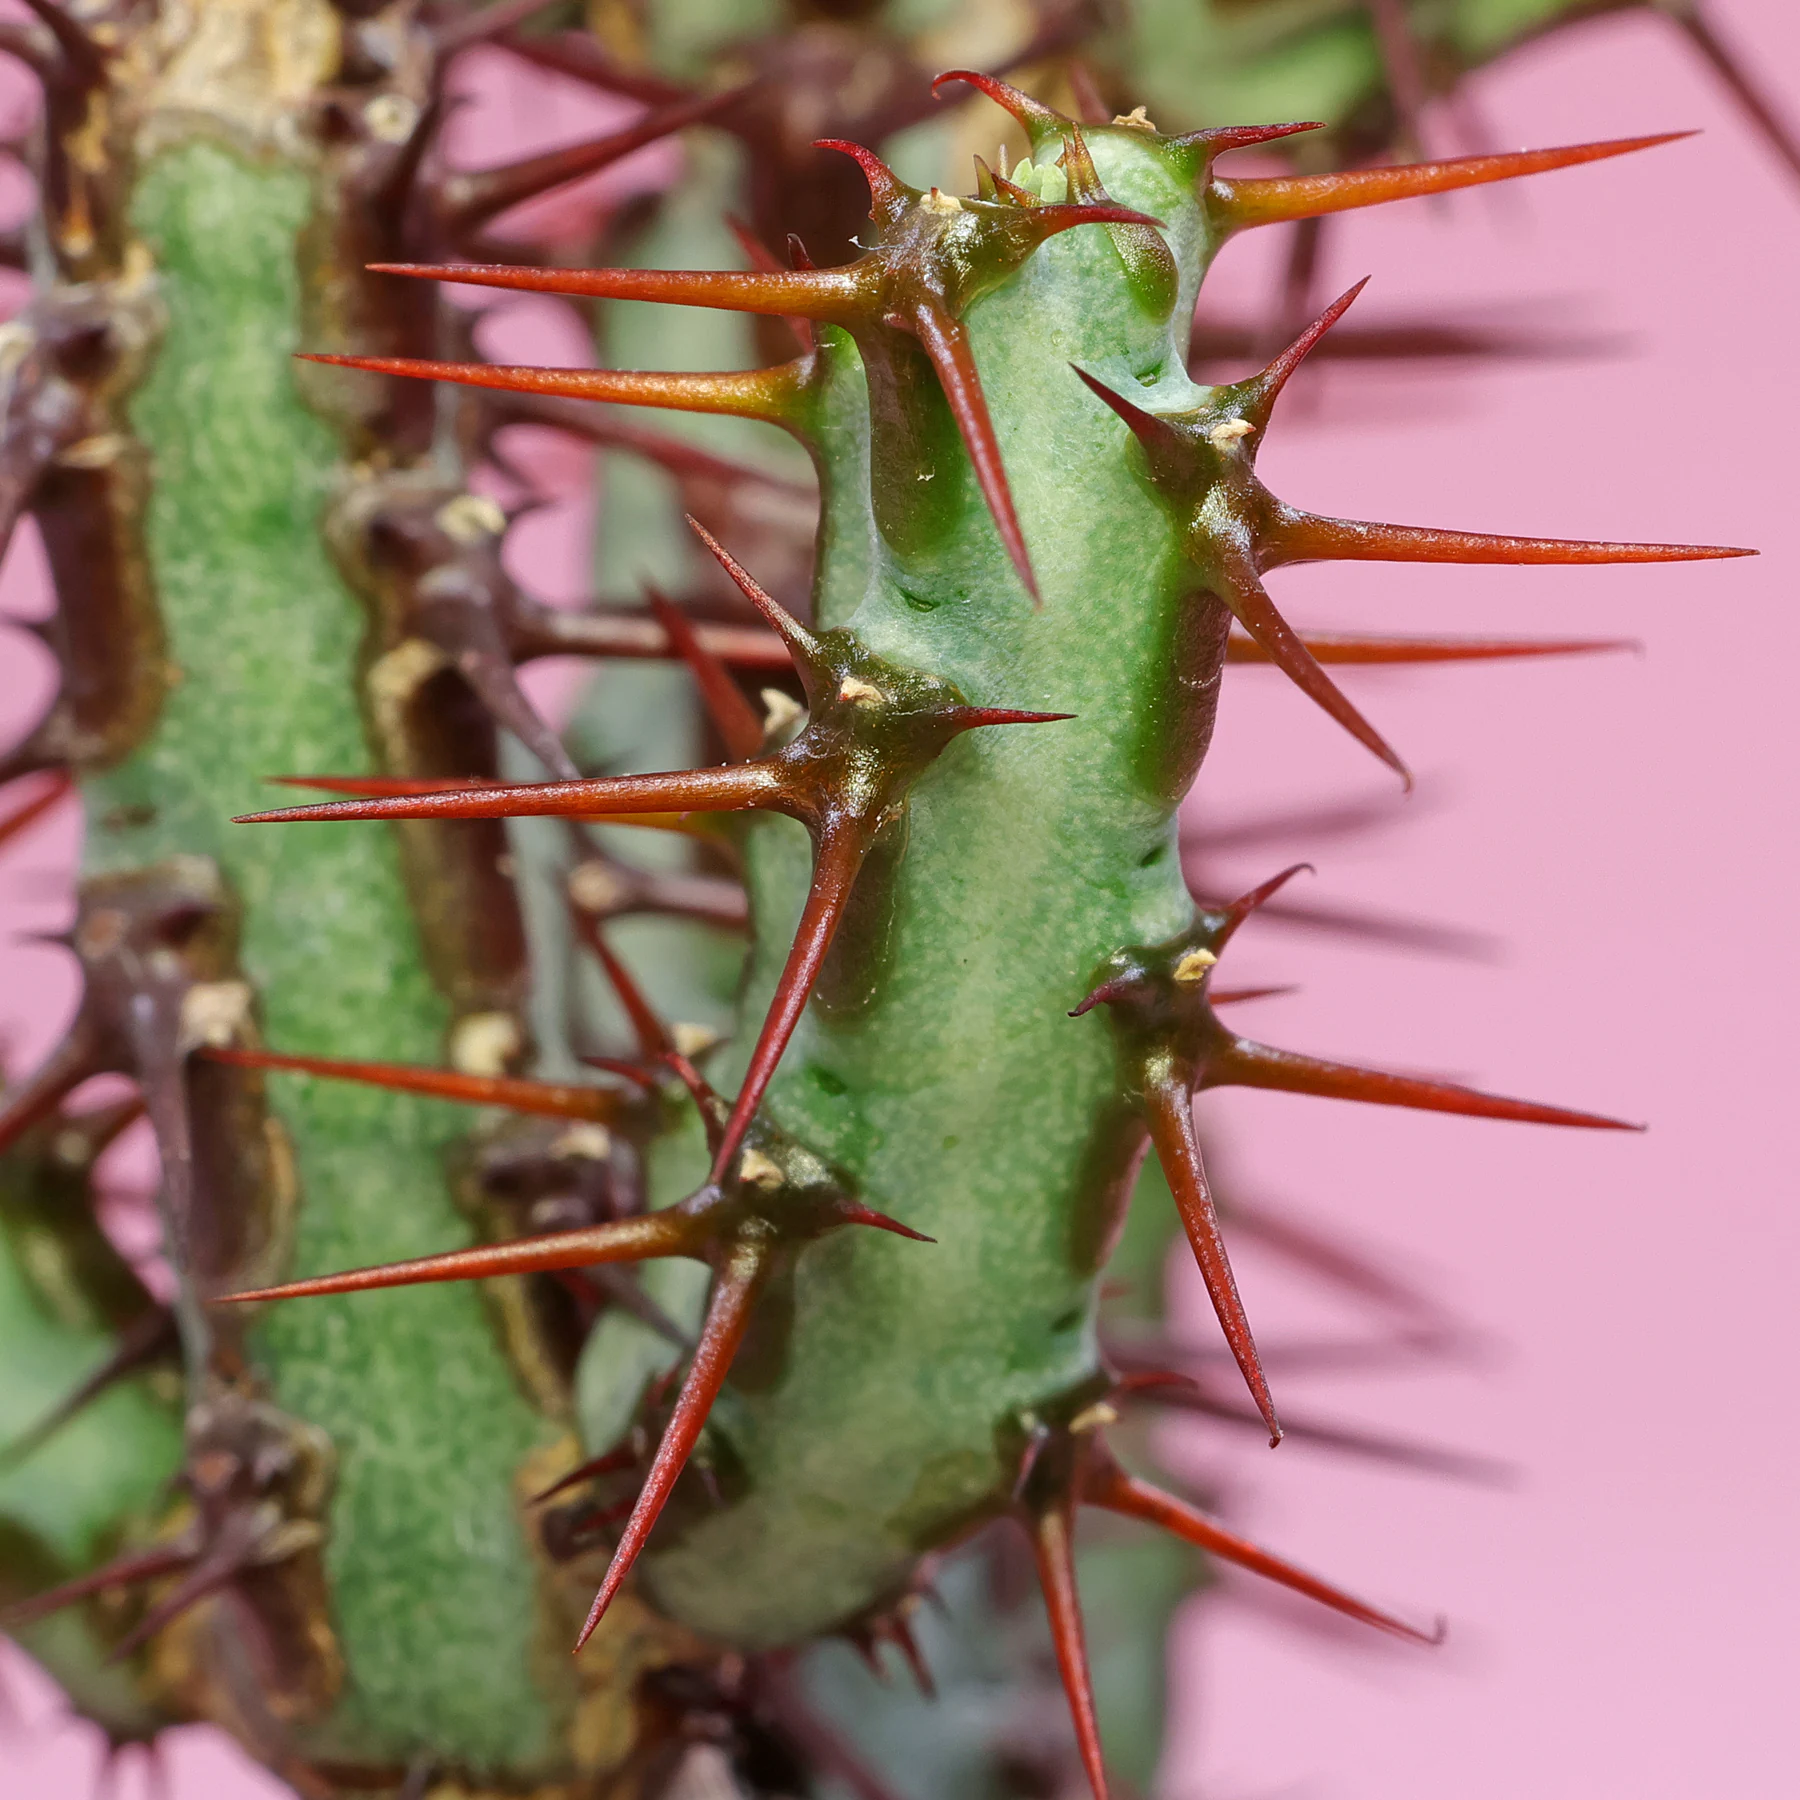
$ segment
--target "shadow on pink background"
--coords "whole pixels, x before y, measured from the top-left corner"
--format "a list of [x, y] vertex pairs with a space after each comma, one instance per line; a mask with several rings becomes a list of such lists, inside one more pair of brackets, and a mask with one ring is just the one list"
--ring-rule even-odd
[[[1417, 372], [1335, 365], [1279, 415], [1260, 466], [1278, 493], [1320, 511], [1531, 533], [1759, 544], [1761, 561], [1629, 570], [1306, 569], [1276, 578], [1290, 617], [1343, 628], [1634, 636], [1642, 655], [1358, 677], [1345, 683], [1421, 774], [1417, 796], [1390, 802], [1384, 772], [1273, 676], [1235, 672], [1194, 817], [1218, 828], [1336, 799], [1382, 802], [1391, 822], [1358, 836], [1294, 833], [1214, 859], [1243, 886], [1303, 854], [1319, 865], [1309, 898], [1450, 922], [1503, 943], [1487, 961], [1401, 954], [1259, 924], [1233, 947], [1230, 980], [1299, 982], [1302, 991], [1237, 1014], [1240, 1028], [1277, 1041], [1650, 1121], [1645, 1137], [1548, 1131], [1228, 1092], [1201, 1102], [1227, 1191], [1273, 1201], [1377, 1248], [1471, 1328], [1472, 1354], [1398, 1373], [1276, 1374], [1289, 1409], [1451, 1444], [1512, 1465], [1511, 1485], [1452, 1484], [1196, 1427], [1170, 1433], [1169, 1454], [1260, 1539], [1376, 1598], [1451, 1619], [1440, 1653], [1371, 1650], [1230, 1581], [1178, 1630], [1169, 1800], [1783, 1800], [1794, 1792], [1790, 1716], [1799, 1594], [1793, 1549], [1795, 1216], [1788, 1044], [1795, 997], [1795, 423], [1800, 401], [1800, 195], [1661, 21], [1601, 21], [1515, 58], [1477, 87], [1490, 136], [1507, 147], [1702, 126], [1702, 139], [1497, 192], [1358, 215], [1330, 242], [1330, 286], [1373, 273], [1361, 320], [1520, 304], [1561, 332], [1619, 340], [1609, 357]], [[99, 1750], [16, 1657], [6, 1673], [18, 1717], [0, 1725], [0, 1789], [47, 1798], [90, 1794]], [[0, 1022], [15, 1069], [54, 1038], [73, 996], [57, 952], [0, 945]], [[77, 828], [65, 812], [5, 854], [0, 903], [17, 930], [57, 924]], [[1248, 1305], [1266, 1342], [1320, 1335], [1351, 1316], [1249, 1244], [1238, 1255]], [[1719, 21], [1800, 118], [1800, 13], [1784, 0], [1732, 0]], [[174, 1733], [168, 1767], [178, 1800], [273, 1792], [210, 1733]], [[1274, 244], [1234, 245], [1208, 292], [1214, 312], [1243, 312], [1269, 292]], [[578, 538], [564, 524], [519, 571], [541, 588], [578, 592]], [[44, 691], [25, 639], [5, 634], [5, 721], [22, 724]], [[0, 588], [13, 613], [41, 610], [34, 549], [21, 533]], [[1202, 1297], [1178, 1274], [1189, 1335], [1210, 1346]], [[137, 1764], [120, 1771], [123, 1800], [148, 1792]]]

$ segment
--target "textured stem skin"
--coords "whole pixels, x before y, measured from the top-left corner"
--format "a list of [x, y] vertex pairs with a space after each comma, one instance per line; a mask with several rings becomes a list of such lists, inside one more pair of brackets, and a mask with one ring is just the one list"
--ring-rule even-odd
[[[131, 422], [156, 459], [147, 541], [172, 658], [183, 674], [152, 736], [126, 763], [89, 783], [91, 870], [121, 871], [178, 850], [211, 853], [244, 903], [242, 958], [272, 1043], [323, 1054], [350, 1043], [373, 1057], [437, 1063], [452, 1013], [428, 978], [391, 838], [336, 829], [325, 843], [233, 830], [224, 821], [266, 792], [257, 776], [297, 768], [367, 766], [356, 692], [366, 620], [327, 556], [318, 528], [337, 454], [334, 433], [300, 401], [289, 358], [303, 334], [295, 244], [313, 201], [306, 172], [259, 166], [210, 142], [165, 151], [141, 175], [132, 216], [159, 268], [170, 323], [149, 380], [132, 401]], [[534, 1569], [511, 1487], [511, 1471], [549, 1431], [524, 1403], [473, 1290], [441, 1288], [383, 1301], [385, 1316], [339, 1299], [269, 1313], [252, 1345], [275, 1404], [326, 1429], [339, 1456], [326, 1563], [349, 1685], [316, 1736], [320, 1750], [348, 1760], [406, 1757], [421, 1747], [472, 1766], [555, 1767], [558, 1730], [533, 1640]], [[278, 1077], [269, 1084], [293, 1142], [303, 1194], [293, 1263], [301, 1271], [428, 1253], [465, 1234], [440, 1169], [463, 1124], [451, 1109], [302, 1078]]]

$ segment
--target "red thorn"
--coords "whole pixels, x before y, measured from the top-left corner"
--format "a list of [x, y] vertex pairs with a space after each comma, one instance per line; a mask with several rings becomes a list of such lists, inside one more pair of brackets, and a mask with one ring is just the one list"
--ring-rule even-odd
[[71, 1579], [0, 1611], [0, 1626], [10, 1630], [36, 1621], [112, 1587], [136, 1586], [166, 1576], [190, 1565], [196, 1559], [193, 1549], [167, 1544], [121, 1557], [101, 1567]]
[[1070, 1497], [1060, 1496], [1031, 1519], [1033, 1546], [1055, 1651], [1083, 1765], [1095, 1800], [1110, 1800], [1076, 1581], [1073, 1547], [1074, 1508]]
[[809, 676], [820, 652], [817, 640], [755, 581], [746, 570], [693, 515], [687, 514], [686, 521], [733, 582], [773, 629], [781, 636], [810, 695]]
[[1229, 989], [1211, 989], [1207, 998], [1214, 1007], [1243, 1003], [1266, 998], [1290, 995], [1301, 991], [1296, 984], [1279, 984]]
[[1090, 992], [1067, 1016], [1074, 1018], [1083, 1016], [1099, 1004], [1108, 1003], [1128, 988], [1130, 984], [1130, 977], [1120, 976], [1103, 983]]
[[1257, 539], [1264, 567], [1330, 560], [1536, 565], [1636, 564], [1721, 559], [1757, 555], [1755, 550], [1726, 546], [1551, 539], [1502, 535], [1338, 519], [1284, 509], [1276, 525]]
[[1267, 1429], [1271, 1448], [1281, 1442], [1282, 1430], [1226, 1249], [1193, 1124], [1191, 1094], [1184, 1086], [1153, 1085], [1146, 1094], [1146, 1119], [1164, 1172], [1179, 1209], [1188, 1240], [1229, 1347]]
[[1548, 171], [1638, 151], [1694, 135], [1685, 131], [1557, 148], [1324, 174], [1230, 180], [1214, 177], [1209, 195], [1227, 231], [1310, 217]]
[[1110, 122], [1112, 111], [1099, 87], [1090, 65], [1082, 57], [1071, 57], [1065, 65], [1065, 73], [1083, 123], [1091, 125], [1104, 125]]
[[[625, 1079], [646, 1090], [653, 1090], [657, 1084], [654, 1076], [647, 1070], [637, 1064], [624, 1059], [597, 1055], [581, 1055], [576, 1059], [586, 1065]], [[1214, 996], [1215, 1004], [1218, 997]]]
[[744, 810], [777, 804], [779, 783], [775, 774], [761, 763], [657, 774], [518, 785], [461, 786], [449, 791], [428, 791], [374, 799], [331, 803], [241, 816], [236, 823], [317, 822], [341, 820], [542, 817], [606, 818], [649, 813]]
[[1087, 1467], [1083, 1497], [1091, 1504], [1155, 1525], [1216, 1556], [1275, 1582], [1358, 1621], [1423, 1644], [1434, 1646], [1442, 1641], [1442, 1627], [1430, 1634], [1374, 1607], [1229, 1532], [1188, 1503], [1126, 1473], [1113, 1462], [1096, 1458]]
[[1732, 97], [1793, 176], [1800, 177], [1800, 136], [1779, 116], [1766, 91], [1754, 81], [1746, 64], [1716, 31], [1695, 3], [1673, 14], [1677, 26], [1716, 73]]
[[[402, 378], [442, 381], [510, 393], [787, 422], [798, 372], [793, 364], [745, 372], [703, 373], [668, 373], [576, 368], [548, 368], [425, 359], [300, 352], [298, 360]], [[521, 415], [520, 423], [564, 424], [560, 416], [536, 419]], [[742, 472], [741, 466], [715, 458], [725, 468]]]
[[1247, 563], [1234, 570], [1222, 598], [1245, 629], [1267, 652], [1270, 658], [1303, 692], [1399, 775], [1409, 791], [1413, 784], [1411, 773], [1397, 754], [1325, 674], [1277, 610], [1253, 569]]
[[869, 847], [861, 826], [853, 822], [818, 837], [811, 887], [793, 942], [712, 1165], [711, 1181], [723, 1181], [803, 1012]]
[[529, 1504], [538, 1505], [587, 1480], [609, 1474], [625, 1472], [636, 1467], [641, 1458], [636, 1446], [628, 1443], [582, 1463], [577, 1467], [546, 1487], [530, 1496]]
[[597, 173], [641, 148], [711, 116], [735, 103], [746, 90], [738, 89], [691, 97], [649, 113], [627, 127], [491, 169], [454, 175], [448, 178], [440, 228], [452, 238], [474, 232], [507, 209], [572, 181]]
[[646, 594], [651, 608], [677, 652], [692, 671], [708, 713], [731, 757], [741, 761], [754, 757], [761, 748], [764, 732], [760, 719], [722, 662], [702, 644], [691, 620], [653, 585], [646, 584]]
[[1457, 1084], [1437, 1082], [1332, 1062], [1236, 1039], [1228, 1053], [1202, 1079], [1201, 1086], [1234, 1085], [1477, 1117], [1595, 1129], [1641, 1131], [1646, 1127], [1610, 1117], [1489, 1094]]
[[530, 1274], [606, 1262], [633, 1261], [665, 1256], [697, 1256], [704, 1253], [708, 1230], [702, 1222], [676, 1208], [579, 1229], [524, 1238], [297, 1281], [218, 1297], [220, 1304], [240, 1304], [431, 1283]]
[[937, 373], [944, 397], [956, 422], [980, 488], [1008, 555], [1035, 608], [1043, 602], [1029, 559], [996, 436], [969, 342], [961, 323], [936, 307], [922, 306], [912, 316], [911, 325]]
[[281, 1054], [257, 1050], [205, 1047], [199, 1053], [208, 1060], [242, 1067], [304, 1073], [464, 1104], [493, 1105], [532, 1115], [595, 1122], [616, 1122], [622, 1110], [619, 1094], [602, 1088], [510, 1077], [477, 1075], [429, 1067]]
[[767, 1255], [753, 1246], [739, 1246], [719, 1269], [694, 1358], [681, 1388], [670, 1420], [575, 1646], [578, 1653], [602, 1619], [638, 1557], [694, 1447], [746, 1331], [753, 1306], [768, 1271]]
[[49, 772], [48, 785], [43, 786], [10, 813], [0, 819], [0, 845], [4, 845], [27, 830], [30, 826], [60, 803], [72, 791], [73, 781], [68, 771]]
[[1084, 384], [1126, 424], [1153, 459], [1163, 455], [1179, 455], [1185, 451], [1188, 442], [1170, 422], [1118, 394], [1079, 366], [1071, 363], [1071, 367]]
[[137, 1625], [113, 1646], [106, 1659], [107, 1666], [122, 1663], [196, 1603], [228, 1584], [256, 1561], [269, 1533], [256, 1513], [233, 1513], [226, 1518], [216, 1541], [206, 1546], [168, 1593], [147, 1612]]
[[383, 263], [367, 265], [368, 272], [505, 290], [690, 305], [773, 316], [795, 315], [843, 325], [861, 320], [868, 312], [861, 279], [848, 269], [792, 271], [788, 273], [638, 270], [634, 269], [541, 269], [503, 264], [446, 265]]
[[995, 726], [1060, 722], [1079, 716], [1071, 713], [1042, 712], [993, 707], [960, 706], [951, 710], [960, 730], [977, 729]]
[[1005, 110], [1034, 138], [1046, 131], [1057, 130], [1071, 122], [1055, 110], [1001, 79], [981, 72], [963, 69], [951, 69], [936, 76], [930, 86], [935, 97], [945, 85], [958, 82], [970, 85]]
[[1172, 148], [1196, 148], [1204, 151], [1209, 159], [1235, 149], [1253, 147], [1302, 133], [1326, 128], [1323, 121], [1301, 121], [1249, 126], [1206, 128], [1172, 138], [1169, 142]]
[[892, 1233], [914, 1241], [935, 1244], [938, 1240], [915, 1230], [884, 1214], [858, 1202], [844, 1201], [837, 1206], [837, 1215], [844, 1223], [868, 1226]]
[[1214, 948], [1222, 948], [1246, 920], [1300, 873], [1315, 874], [1316, 870], [1311, 863], [1301, 862], [1289, 866], [1230, 903], [1226, 910], [1227, 922]]
[[871, 199], [871, 215], [881, 225], [889, 225], [917, 199], [917, 191], [902, 182], [876, 153], [864, 146], [843, 139], [823, 138], [813, 141], [812, 148], [839, 152], [853, 158], [862, 170], [869, 187]]
[[673, 1040], [631, 972], [610, 948], [598, 924], [577, 911], [577, 918], [583, 940], [601, 963], [608, 979], [631, 1024], [640, 1054], [648, 1063], [664, 1059], [674, 1051]]
[[786, 239], [791, 265], [796, 270], [812, 270], [817, 266], [807, 250], [805, 244], [798, 234], [789, 232]]
[[432, 45], [439, 59], [448, 58], [463, 49], [501, 35], [524, 23], [537, 13], [547, 10], [554, 0], [498, 0], [493, 4], [446, 19], [430, 28]]
[[1298, 337], [1253, 379], [1257, 392], [1257, 410], [1265, 421], [1275, 401], [1295, 371], [1321, 340], [1344, 315], [1368, 284], [1370, 277], [1364, 277], [1330, 304]]
[[104, 79], [112, 51], [95, 38], [60, 5], [51, 0], [25, 0], [26, 7], [48, 28], [71, 68], [77, 71], [91, 84], [97, 85]]
[[886, 1620], [886, 1633], [898, 1647], [920, 1693], [927, 1700], [936, 1701], [937, 1687], [910, 1626], [905, 1617], [895, 1614]]
[[[1320, 665], [1377, 666], [1489, 660], [1603, 652], [1642, 648], [1635, 639], [1513, 639], [1443, 638], [1314, 632], [1301, 633], [1301, 642]], [[1226, 662], [1232, 664], [1269, 664], [1269, 653], [1253, 640], [1235, 633], [1227, 640]]]
[[722, 1133], [723, 1122], [728, 1113], [725, 1103], [688, 1057], [670, 1049], [659, 1059], [676, 1074], [694, 1101], [700, 1115], [710, 1151], [716, 1152]]
[[102, 1064], [79, 1017], [72, 1029], [29, 1078], [8, 1091], [0, 1104], [0, 1154], [10, 1150], [32, 1127], [49, 1117], [72, 1090], [102, 1069]]

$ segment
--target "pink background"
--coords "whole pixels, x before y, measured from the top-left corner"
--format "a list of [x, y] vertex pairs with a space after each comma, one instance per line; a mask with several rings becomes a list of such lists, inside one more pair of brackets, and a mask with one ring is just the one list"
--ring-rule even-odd
[[[1610, 357], [1416, 373], [1337, 366], [1292, 399], [1261, 464], [1278, 492], [1320, 510], [1501, 530], [1760, 544], [1761, 561], [1633, 571], [1310, 569], [1277, 578], [1289, 615], [1315, 625], [1636, 636], [1642, 656], [1351, 677], [1347, 686], [1421, 772], [1420, 793], [1363, 836], [1282, 839], [1220, 859], [1244, 883], [1311, 851], [1318, 901], [1389, 909], [1496, 934], [1505, 950], [1486, 962], [1402, 955], [1261, 925], [1232, 952], [1230, 980], [1298, 981], [1303, 991], [1238, 1013], [1239, 1026], [1293, 1047], [1451, 1073], [1508, 1091], [1650, 1120], [1646, 1137], [1557, 1132], [1229, 1093], [1202, 1102], [1232, 1191], [1271, 1199], [1378, 1248], [1470, 1328], [1471, 1354], [1396, 1373], [1276, 1374], [1289, 1408], [1450, 1443], [1512, 1464], [1510, 1486], [1455, 1485], [1193, 1427], [1170, 1436], [1170, 1455], [1263, 1540], [1377, 1598], [1451, 1618], [1451, 1642], [1437, 1654], [1372, 1648], [1230, 1583], [1178, 1631], [1171, 1800], [1613, 1800], [1755, 1800], [1793, 1793], [1791, 1727], [1798, 1590], [1792, 1532], [1795, 1219], [1779, 1064], [1794, 1001], [1793, 672], [1796, 662], [1793, 414], [1799, 399], [1800, 194], [1663, 21], [1604, 20], [1516, 58], [1477, 86], [1488, 134], [1505, 146], [1704, 126], [1702, 139], [1505, 192], [1361, 215], [1332, 241], [1329, 282], [1375, 274], [1361, 320], [1523, 304], [1557, 330], [1617, 337]], [[1274, 678], [1236, 676], [1195, 812], [1221, 825], [1320, 801], [1387, 797], [1382, 772]], [[14, 1656], [0, 1754], [8, 1791], [58, 1797], [91, 1792], [98, 1746]], [[58, 953], [0, 944], [0, 1022], [15, 1069], [52, 1040], [73, 997]], [[1238, 1255], [1252, 1317], [1269, 1343], [1358, 1321], [1355, 1312], [1247, 1244]], [[5, 853], [0, 902], [15, 929], [57, 922], [76, 829], [66, 813]], [[1800, 16], [1787, 0], [1722, 0], [1719, 21], [1800, 120]], [[208, 1732], [173, 1733], [169, 1766], [179, 1800], [264, 1794], [270, 1786]], [[1211, 290], [1215, 310], [1248, 309], [1268, 290], [1273, 243], [1234, 246]], [[27, 645], [6, 634], [3, 725], [26, 718], [40, 693]], [[570, 592], [576, 540], [545, 525], [522, 574]], [[13, 612], [39, 610], [34, 548], [21, 533], [0, 588]], [[147, 1792], [137, 1763], [121, 1771], [125, 1800]], [[1182, 1282], [1193, 1341], [1212, 1343]], [[1461, 148], [1451, 121], [1437, 120], [1436, 148]]]

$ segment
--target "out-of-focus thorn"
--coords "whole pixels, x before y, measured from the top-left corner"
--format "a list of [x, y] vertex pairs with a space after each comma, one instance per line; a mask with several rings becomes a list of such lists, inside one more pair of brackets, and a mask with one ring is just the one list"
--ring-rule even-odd
[[1800, 133], [1778, 112], [1767, 90], [1752, 76], [1749, 68], [1733, 47], [1724, 41], [1697, 0], [1678, 1], [1674, 6], [1664, 5], [1689, 41], [1712, 68], [1751, 123], [1794, 178], [1800, 179]]
[[555, 1083], [516, 1077], [480, 1075], [430, 1067], [282, 1054], [258, 1050], [206, 1047], [200, 1052], [206, 1059], [248, 1068], [309, 1074], [327, 1079], [342, 1080], [464, 1104], [497, 1106], [529, 1115], [610, 1123], [618, 1122], [624, 1107], [617, 1091], [580, 1084]]
[[0, 816], [0, 847], [5, 845], [28, 830], [30, 826], [53, 809], [72, 791], [73, 777], [65, 770], [49, 771], [47, 779], [10, 811]]
[[152, 1306], [125, 1328], [109, 1355], [32, 1425], [0, 1448], [0, 1474], [21, 1464], [101, 1396], [127, 1377], [179, 1352], [179, 1339], [172, 1312], [164, 1306]]
[[[783, 266], [774, 253], [748, 222], [735, 214], [727, 213], [725, 222], [753, 270], [780, 272]], [[815, 337], [811, 321], [798, 316], [786, 315], [785, 321], [802, 352], [809, 352], [814, 348]], [[795, 267], [812, 265], [795, 262]]]
[[1401, 128], [1400, 145], [1404, 153], [1414, 157], [1422, 156], [1426, 148], [1422, 131], [1423, 110], [1428, 96], [1423, 57], [1406, 8], [1405, 0], [1365, 0], [1377, 38], [1389, 92]]
[[494, 4], [451, 15], [434, 23], [429, 34], [437, 57], [445, 59], [474, 44], [484, 43], [511, 31], [538, 13], [548, 10], [555, 0], [497, 0]]
[[722, 662], [706, 648], [688, 617], [655, 586], [646, 585], [648, 604], [679, 656], [692, 671], [707, 712], [732, 758], [743, 761], [755, 756], [763, 745], [762, 721]]
[[27, 1625], [110, 1588], [138, 1586], [162, 1578], [189, 1566], [196, 1555], [192, 1545], [168, 1543], [121, 1557], [0, 1611], [0, 1628], [11, 1630]]

